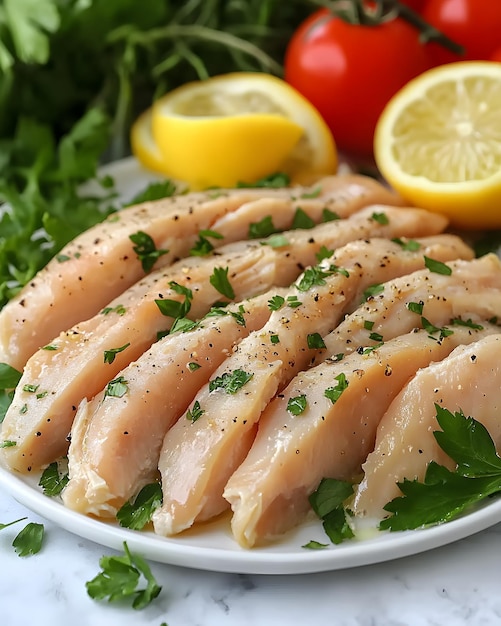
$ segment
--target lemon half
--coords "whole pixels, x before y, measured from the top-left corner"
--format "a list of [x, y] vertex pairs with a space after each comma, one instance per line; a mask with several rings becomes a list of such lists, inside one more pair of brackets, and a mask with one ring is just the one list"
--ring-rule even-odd
[[286, 172], [296, 182], [335, 172], [337, 167], [336, 147], [330, 131], [316, 109], [292, 87], [280, 79], [267, 74], [242, 72], [229, 74], [187, 84], [172, 91], [157, 100], [149, 111], [142, 115], [133, 126], [131, 138], [133, 152], [144, 166], [185, 182], [197, 189], [214, 186], [231, 187], [242, 181], [252, 182], [278, 171]]
[[385, 108], [376, 127], [374, 143], [375, 160], [382, 175], [405, 199], [415, 205], [445, 214], [456, 227], [477, 229], [501, 227], [501, 63], [475, 61], [448, 64], [429, 70], [411, 81], [394, 96]]

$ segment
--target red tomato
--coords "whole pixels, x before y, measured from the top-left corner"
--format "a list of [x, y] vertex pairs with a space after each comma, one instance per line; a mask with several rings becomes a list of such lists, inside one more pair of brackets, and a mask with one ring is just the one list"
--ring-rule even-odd
[[501, 42], [501, 2], [497, 0], [429, 0], [423, 12], [424, 19], [457, 43], [465, 47], [465, 56], [460, 56], [455, 54], [435, 43], [429, 46], [436, 64], [451, 62], [461, 60], [484, 60], [488, 59]]
[[428, 0], [400, 0], [401, 3], [406, 5], [418, 13], [422, 12], [427, 1]]
[[489, 60], [499, 62], [501, 62], [501, 47], [499, 47], [490, 55]]
[[429, 68], [431, 64], [427, 48], [420, 43], [418, 31], [402, 19], [397, 18], [375, 26], [366, 26], [350, 24], [335, 16], [327, 9], [320, 9], [301, 24], [289, 43], [285, 59], [285, 79], [308, 99], [319, 110], [332, 132], [339, 149], [356, 157], [371, 157], [375, 125], [385, 105], [394, 94], [412, 78]]

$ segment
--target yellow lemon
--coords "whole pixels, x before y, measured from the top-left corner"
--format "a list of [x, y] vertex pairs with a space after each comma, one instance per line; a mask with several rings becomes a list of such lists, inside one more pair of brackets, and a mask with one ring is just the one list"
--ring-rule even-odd
[[375, 160], [382, 175], [405, 199], [415, 205], [445, 214], [455, 227], [478, 229], [501, 227], [501, 63], [482, 61], [466, 61], [439, 66], [424, 73], [411, 81], [394, 96], [385, 108], [376, 127], [374, 143]]
[[267, 74], [242, 72], [229, 74], [183, 85], [157, 100], [149, 111], [142, 115], [133, 126], [131, 137], [133, 152], [144, 166], [187, 183], [193, 188], [204, 188], [212, 186], [231, 187], [242, 181], [252, 182], [278, 171], [287, 172], [295, 182], [335, 172], [337, 165], [336, 147], [330, 131], [316, 109], [302, 96], [283, 80]]

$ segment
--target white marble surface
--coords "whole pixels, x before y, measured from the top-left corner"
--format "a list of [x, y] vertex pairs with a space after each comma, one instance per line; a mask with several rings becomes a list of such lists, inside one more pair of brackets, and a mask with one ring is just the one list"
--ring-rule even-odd
[[501, 624], [501, 524], [456, 543], [419, 555], [381, 564], [320, 574], [267, 576], [213, 573], [151, 563], [152, 570], [162, 588], [161, 594], [145, 610], [137, 611], [130, 608], [92, 600], [86, 593], [85, 582], [98, 574], [100, 557], [113, 551], [75, 536], [42, 519], [17, 503], [10, 495], [0, 493], [0, 524], [27, 516], [29, 521], [42, 521], [46, 530], [45, 546], [38, 555], [20, 558], [10, 544], [20, 528], [15, 526], [0, 531], [0, 625], [5, 626], [47, 625], [96, 626], [160, 626], [163, 622], [170, 626], [290, 626], [319, 623], [340, 626], [493, 626]]

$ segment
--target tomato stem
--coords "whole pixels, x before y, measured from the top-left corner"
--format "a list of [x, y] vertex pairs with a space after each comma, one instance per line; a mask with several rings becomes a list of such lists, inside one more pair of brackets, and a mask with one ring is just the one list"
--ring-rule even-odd
[[406, 5], [402, 4], [399, 0], [333, 0], [329, 4], [330, 11], [338, 17], [351, 24], [370, 26], [375, 26], [399, 17], [406, 21], [420, 31], [420, 42], [425, 43], [433, 41], [459, 55], [464, 55], [464, 47], [452, 40], [443, 33], [424, 20], [419, 14]]

